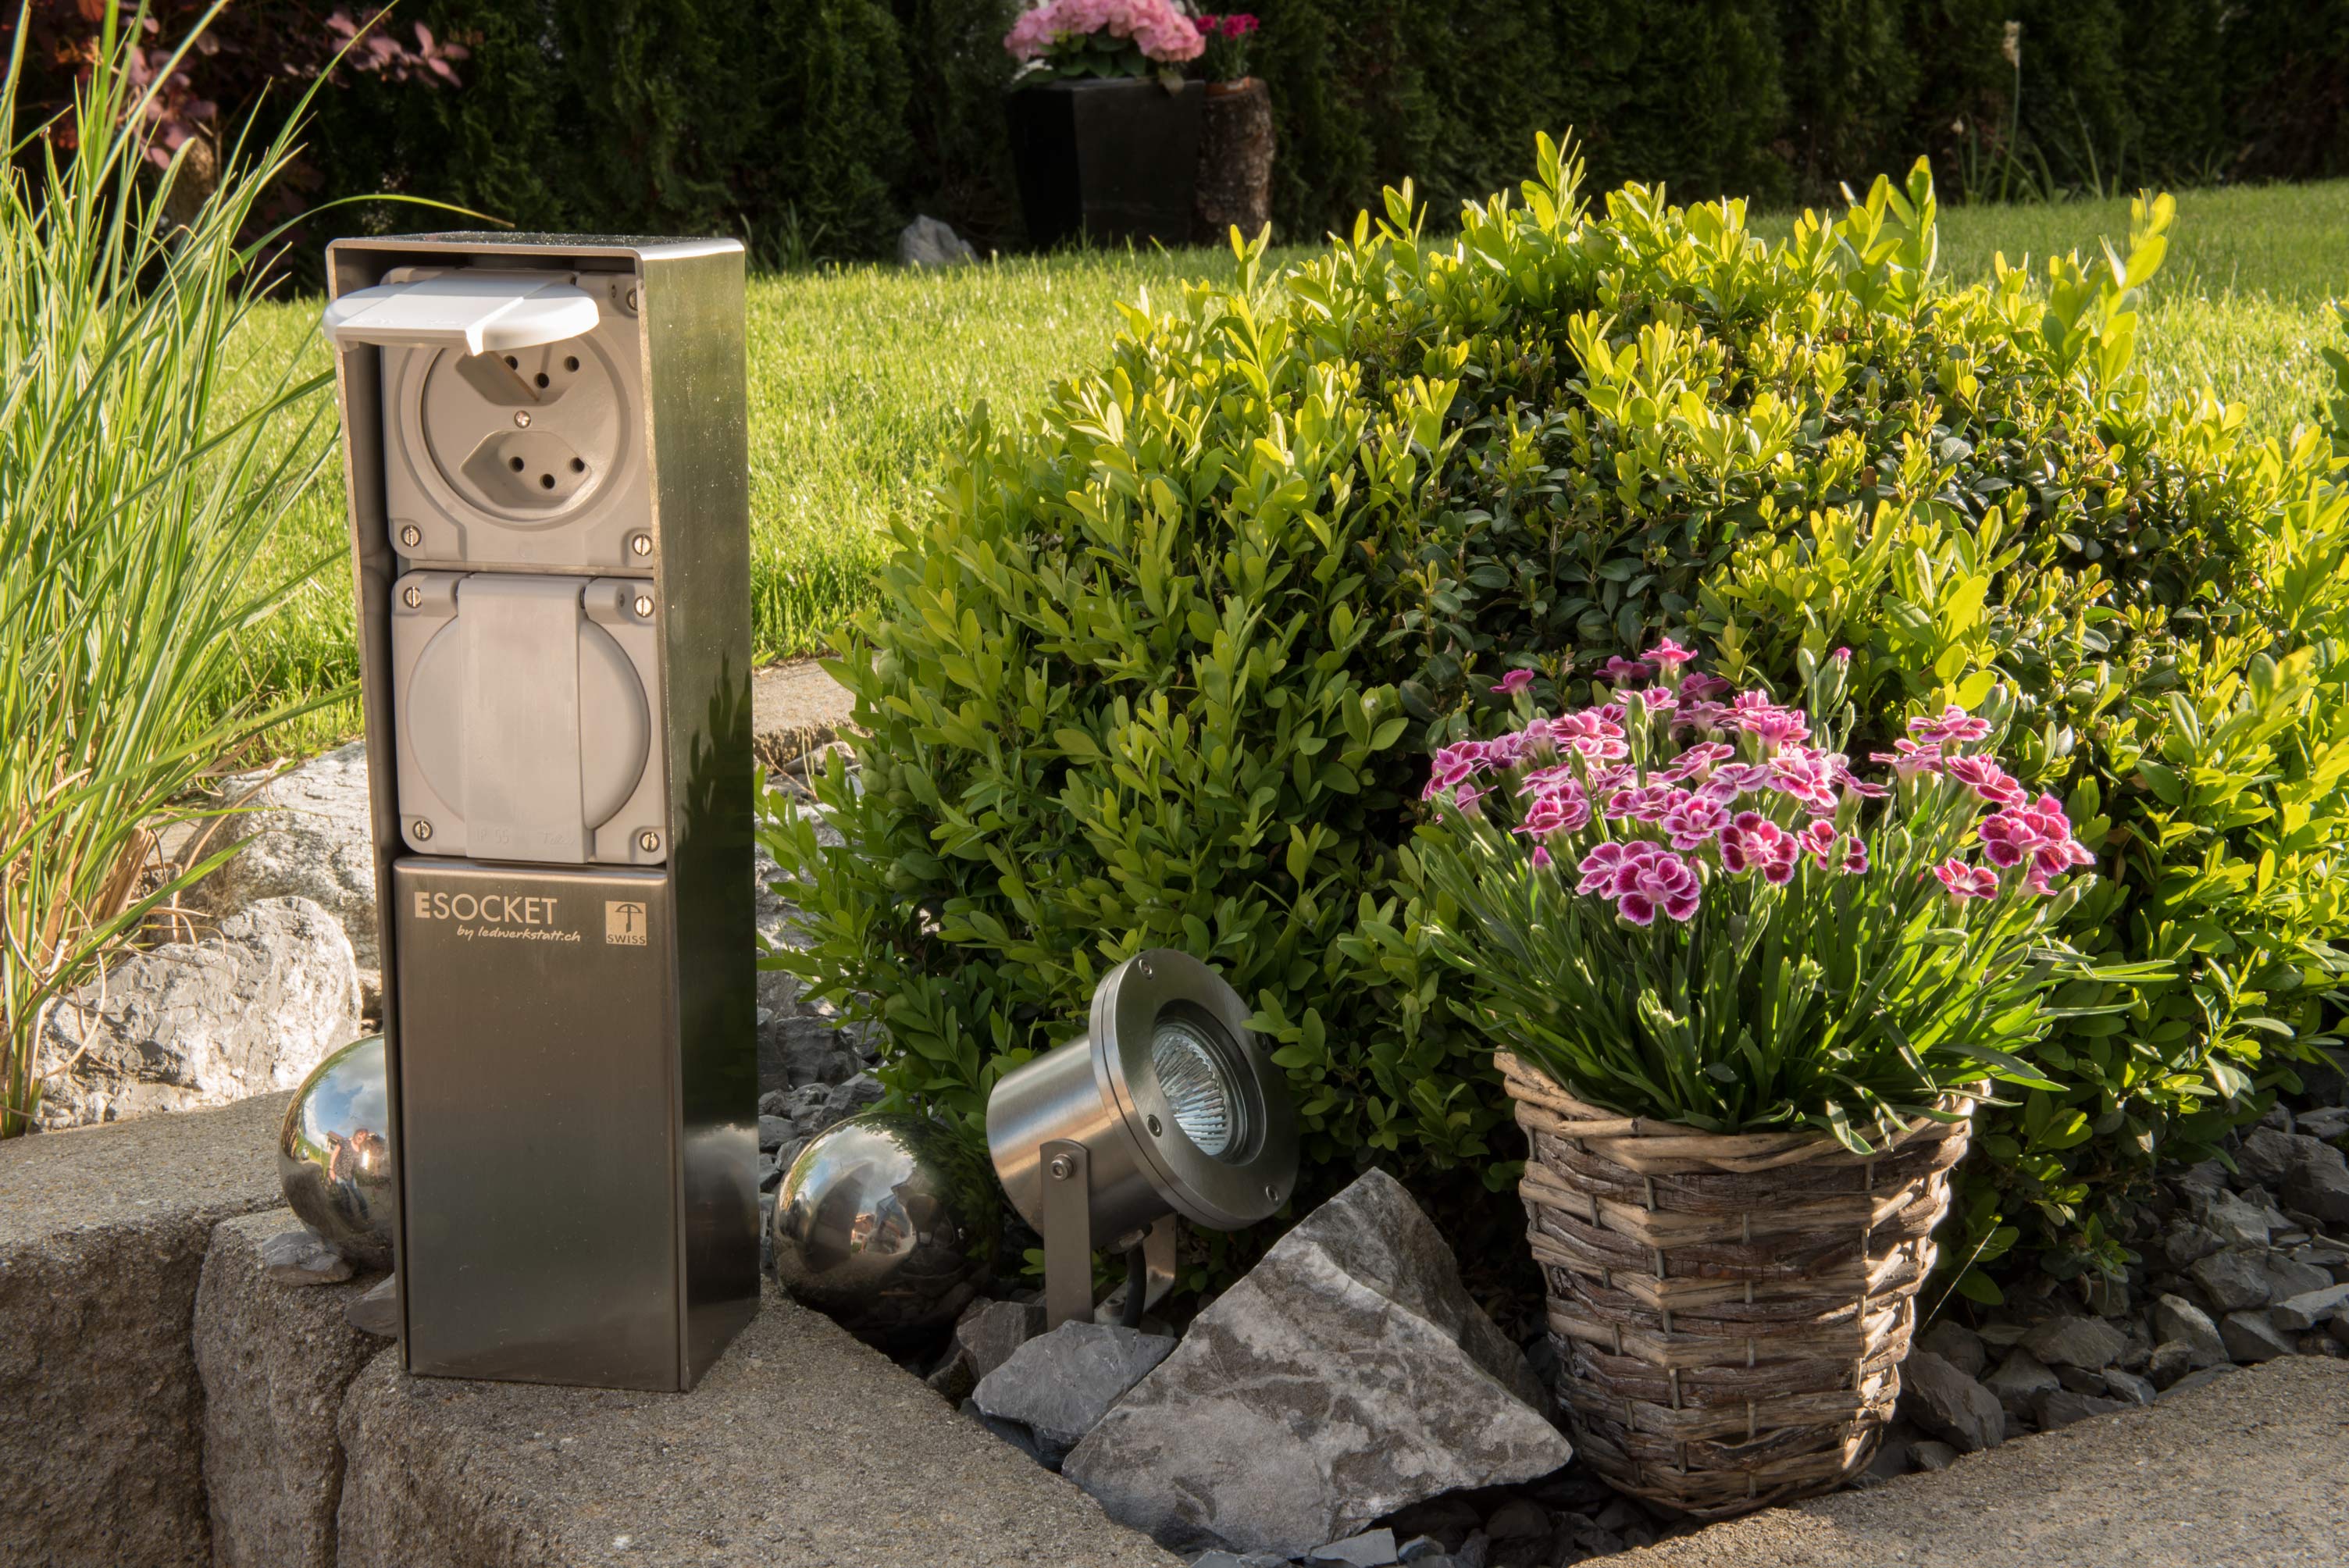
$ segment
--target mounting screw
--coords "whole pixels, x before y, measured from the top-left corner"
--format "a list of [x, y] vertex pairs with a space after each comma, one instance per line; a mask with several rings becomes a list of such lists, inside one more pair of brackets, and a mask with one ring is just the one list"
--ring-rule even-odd
[[1145, 1118], [1145, 1124], [1150, 1133], [1154, 1137], [1163, 1136], [1163, 1125], [1159, 1118], [1154, 1115]]
[[1152, 971], [1149, 962], [1145, 959], [1136, 961], [1136, 971], [1141, 977], [1147, 978], [1151, 976]]
[[660, 838], [657, 831], [647, 830], [639, 833], [636, 841], [639, 850], [648, 853], [656, 851], [660, 848]]
[[627, 291], [626, 297], [626, 308], [632, 313], [636, 312], [639, 308], [639, 294], [637, 288], [632, 287]]
[[638, 532], [631, 535], [629, 542], [630, 552], [639, 557], [650, 556], [653, 547], [653, 542], [650, 535], [646, 532]]
[[1278, 1202], [1280, 1195], [1278, 1187], [1272, 1183], [1267, 1183], [1264, 1189], [1267, 1199]]
[[433, 827], [429, 820], [419, 819], [414, 821], [411, 828], [411, 836], [419, 841], [429, 841], [433, 836]]
[[420, 607], [422, 598], [421, 590], [412, 584], [404, 589], [401, 596], [403, 603], [409, 608], [413, 609]]
[[1066, 1181], [1071, 1178], [1075, 1171], [1074, 1161], [1067, 1154], [1056, 1155], [1049, 1163], [1048, 1169], [1051, 1177], [1055, 1180]]
[[421, 542], [422, 536], [419, 529], [411, 523], [403, 527], [400, 531], [399, 538], [402, 544], [410, 548], [418, 547]]
[[655, 606], [653, 598], [648, 594], [640, 593], [634, 599], [633, 607], [636, 614], [641, 618], [647, 618], [652, 615]]
[[530, 414], [525, 410], [517, 410], [512, 418], [516, 428], [528, 428], [532, 422]]

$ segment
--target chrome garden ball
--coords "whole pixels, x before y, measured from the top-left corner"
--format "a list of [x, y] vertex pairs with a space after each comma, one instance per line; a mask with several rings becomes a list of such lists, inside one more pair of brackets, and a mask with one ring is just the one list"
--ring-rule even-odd
[[388, 1140], [388, 1097], [384, 1044], [380, 1037], [369, 1037], [343, 1047], [319, 1063], [298, 1088], [283, 1120], [279, 1141], [279, 1169], [285, 1195], [295, 1214], [340, 1255], [363, 1268], [388, 1268], [392, 1263], [396, 1184]]
[[983, 1157], [945, 1127], [918, 1115], [869, 1112], [838, 1123], [814, 1137], [795, 1159], [778, 1192], [772, 1222], [773, 1260], [778, 1281], [795, 1299], [832, 1317], [861, 1338], [876, 1344], [905, 1339], [951, 1324], [994, 1276], [1002, 1225], [998, 1190]]

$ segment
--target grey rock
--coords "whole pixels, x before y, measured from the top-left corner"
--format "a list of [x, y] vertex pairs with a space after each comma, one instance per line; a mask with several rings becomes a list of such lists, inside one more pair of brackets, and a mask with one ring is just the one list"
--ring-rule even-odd
[[2230, 1249], [2199, 1261], [2189, 1272], [2189, 1276], [2221, 1313], [2266, 1305], [2273, 1293], [2264, 1267], [2265, 1254]]
[[1953, 1320], [1942, 1319], [1930, 1326], [1916, 1342], [1916, 1348], [1938, 1355], [1969, 1378], [1978, 1378], [1988, 1365], [1987, 1348], [1980, 1336]]
[[861, 1073], [837, 1084], [812, 1084], [792, 1091], [787, 1099], [791, 1119], [802, 1132], [812, 1137], [882, 1100], [885, 1092], [872, 1075]]
[[2263, 1205], [2256, 1204], [2237, 1194], [2222, 1191], [2213, 1195], [2204, 1206], [2201, 1217], [2203, 1225], [2217, 1234], [2226, 1247], [2266, 1247], [2270, 1240], [2272, 1224]]
[[759, 1189], [761, 1193], [771, 1195], [779, 1191], [781, 1179], [787, 1168], [776, 1152], [762, 1152], [760, 1157], [759, 1169]]
[[2127, 1343], [2124, 1332], [2100, 1317], [2062, 1316], [2047, 1319], [2033, 1326], [2022, 1344], [2044, 1365], [2095, 1369], [2113, 1364]]
[[977, 1379], [968, 1358], [960, 1346], [950, 1343], [936, 1367], [924, 1377], [924, 1383], [948, 1403], [959, 1407], [971, 1397]]
[[759, 1146], [761, 1151], [771, 1152], [779, 1149], [784, 1144], [801, 1136], [800, 1129], [794, 1122], [784, 1117], [761, 1114], [758, 1124]]
[[191, 901], [218, 914], [230, 914], [267, 898], [301, 897], [318, 905], [341, 926], [362, 972], [381, 968], [367, 765], [364, 742], [355, 742], [275, 776], [248, 775], [226, 781], [233, 810], [223, 814], [206, 846], [206, 852], [243, 841], [239, 852], [192, 891]]
[[1218, 1550], [1204, 1553], [1191, 1560], [1190, 1568], [1290, 1568], [1288, 1557], [1258, 1553], [1237, 1554]]
[[2170, 1179], [2176, 1186], [2190, 1194], [2206, 1198], [2226, 1189], [2229, 1180], [2229, 1172], [2221, 1162], [2214, 1158], [2180, 1170]]
[[2282, 1192], [2286, 1202], [2328, 1224], [2349, 1223], [2349, 1163], [2342, 1150], [2311, 1140], [2302, 1140], [2299, 1148], [2301, 1158], [2283, 1183]]
[[304, 1286], [336, 1284], [352, 1278], [352, 1265], [315, 1233], [298, 1224], [269, 1236], [259, 1244], [258, 1258], [264, 1277], [274, 1284]]
[[2286, 1126], [2280, 1130], [2271, 1125], [2261, 1125], [2246, 1137], [2236, 1155], [2238, 1166], [2247, 1180], [2271, 1189], [2279, 1189], [2298, 1161], [2295, 1144], [2301, 1141]]
[[2239, 1369], [2230, 1362], [2194, 1371], [2162, 1391], [2161, 1398], [2165, 1399], [2203, 1387], [2236, 1373]]
[[2042, 1430], [2052, 1430], [2094, 1416], [2115, 1413], [2129, 1407], [2122, 1401], [2059, 1389], [2041, 1396], [2037, 1403], [2036, 1413]]
[[1911, 1445], [1898, 1438], [1887, 1435], [1879, 1442], [1877, 1453], [1862, 1473], [1869, 1481], [1879, 1482], [1895, 1479], [1909, 1472], [1911, 1467]]
[[2271, 1309], [2270, 1320], [2277, 1330], [2287, 1332], [2302, 1332], [2315, 1327], [2344, 1312], [2349, 1305], [2349, 1283], [2332, 1284], [2292, 1295], [2278, 1303]]
[[1489, 1559], [1491, 1548], [1490, 1538], [1481, 1530], [1471, 1532], [1462, 1545], [1453, 1555], [1454, 1561], [1463, 1568], [1485, 1568]]
[[2029, 1331], [2029, 1326], [2021, 1322], [2002, 1321], [1984, 1325], [1977, 1332], [1987, 1346], [1996, 1350], [2008, 1350], [2020, 1343]]
[[2162, 1237], [2161, 1247], [2164, 1259], [2171, 1269], [2182, 1271], [2199, 1260], [2221, 1250], [2227, 1243], [2216, 1232], [2198, 1222], [2182, 1218], [2171, 1225]]
[[330, 914], [307, 898], [264, 899], [223, 921], [213, 934], [194, 944], [168, 944], [119, 961], [107, 975], [59, 1001], [43, 1026], [43, 1060], [52, 1066], [36, 1117], [43, 1128], [56, 1128], [222, 1105], [274, 1090], [294, 1088], [327, 1053], [355, 1039], [359, 1030], [360, 985], [348, 940]]
[[398, 1332], [396, 1274], [387, 1275], [370, 1288], [348, 1301], [345, 1307], [345, 1317], [348, 1326], [363, 1333], [382, 1338], [396, 1338]]
[[1396, 1561], [1404, 1563], [1416, 1563], [1445, 1554], [1445, 1547], [1441, 1541], [1432, 1536], [1420, 1535], [1401, 1542], [1396, 1551]]
[[292, 1216], [283, 1210], [224, 1222], [213, 1230], [196, 1299], [191, 1342], [204, 1392], [202, 1455], [213, 1563], [220, 1568], [332, 1568], [336, 1562], [335, 1516], [345, 1465], [336, 1423], [344, 1391], [383, 1345], [347, 1325], [344, 1309], [367, 1288], [355, 1282], [323, 1290], [285, 1291], [269, 1284], [273, 1245], [304, 1231], [285, 1231]]
[[1045, 1316], [1041, 1302], [979, 1301], [967, 1308], [954, 1327], [953, 1339], [971, 1366], [973, 1378], [984, 1378], [1004, 1364], [1023, 1346], [1044, 1332]]
[[1390, 1175], [1370, 1171], [1277, 1242], [1255, 1268], [1197, 1316], [1180, 1347], [1115, 1408], [1070, 1456], [1064, 1472], [1100, 1500], [1109, 1514], [1181, 1551], [1212, 1546], [1295, 1553], [1361, 1529], [1382, 1515], [1451, 1490], [1530, 1480], [1565, 1465], [1573, 1449], [1539, 1411], [1546, 1395], [1519, 1352], [1467, 1295], [1444, 1237]]
[[1928, 1439], [1915, 1444], [1910, 1451], [1919, 1469], [1928, 1472], [1937, 1472], [1946, 1469], [1959, 1458], [1961, 1450], [1947, 1443]]
[[1983, 1380], [1983, 1385], [2008, 1412], [2018, 1415], [2032, 1415], [2041, 1395], [2060, 1390], [2060, 1380], [2027, 1349], [2019, 1347], [2012, 1350], [1997, 1368]]
[[762, 1117], [787, 1117], [789, 1112], [789, 1101], [787, 1092], [781, 1089], [771, 1089], [761, 1093], [758, 1104], [758, 1112]]
[[2166, 1389], [2186, 1376], [2194, 1367], [2194, 1352], [2184, 1341], [2166, 1340], [2156, 1346], [2144, 1370], [2146, 1377], [2157, 1389]]
[[2271, 1300], [2278, 1301], [2326, 1288], [2334, 1283], [2329, 1270], [2295, 1261], [2289, 1257], [2271, 1253], [2261, 1262], [2271, 1288]]
[[1174, 1349], [1174, 1339], [1112, 1325], [1071, 1321], [1018, 1347], [1004, 1362], [978, 1380], [971, 1397], [981, 1412], [997, 1420], [1016, 1422], [1031, 1432], [1049, 1460], [1073, 1448], [1129, 1390]]
[[2107, 1368], [2102, 1376], [2112, 1397], [2132, 1404], [2142, 1406], [2153, 1403], [2158, 1395], [2158, 1389], [2152, 1381], [2117, 1367]]
[[2069, 1366], [2051, 1367], [2063, 1387], [2070, 1391], [2102, 1396], [2108, 1392], [2102, 1372]]
[[865, 1063], [844, 1029], [822, 1018], [792, 1013], [778, 1013], [763, 1007], [759, 1027], [760, 1082], [771, 1089], [797, 1089], [843, 1083], [862, 1070]]
[[1547, 1536], [1552, 1529], [1548, 1511], [1530, 1499], [1516, 1498], [1504, 1502], [1485, 1522], [1485, 1532], [1494, 1542]]
[[2158, 1342], [2178, 1342], [2187, 1347], [2192, 1367], [2197, 1370], [2229, 1362], [2230, 1358], [2216, 1323], [2196, 1305], [2178, 1295], [2166, 1295], [2159, 1297], [2154, 1309], [2153, 1326]]
[[924, 215], [918, 215], [901, 231], [898, 247], [899, 262], [904, 265], [916, 268], [945, 268], [971, 264], [977, 261], [976, 252], [947, 222]]
[[1305, 1553], [1304, 1560], [1309, 1564], [1330, 1563], [1350, 1565], [1353, 1568], [1387, 1568], [1400, 1561], [1396, 1539], [1392, 1529], [1382, 1528], [1353, 1535], [1316, 1547]]
[[1928, 1350], [1913, 1350], [1901, 1367], [1900, 1411], [1920, 1429], [1948, 1441], [1961, 1452], [1973, 1452], [1997, 1446], [2003, 1439], [2004, 1423], [2000, 1397], [1942, 1356]]
[[2247, 1310], [2230, 1312], [2219, 1324], [2222, 1338], [2231, 1359], [2240, 1364], [2255, 1364], [2294, 1353], [2293, 1344], [2271, 1324], [2266, 1312]]
[[2296, 1130], [2327, 1143], [2334, 1142], [2349, 1133], [2349, 1108], [2328, 1107], [2305, 1112], [2299, 1117]]

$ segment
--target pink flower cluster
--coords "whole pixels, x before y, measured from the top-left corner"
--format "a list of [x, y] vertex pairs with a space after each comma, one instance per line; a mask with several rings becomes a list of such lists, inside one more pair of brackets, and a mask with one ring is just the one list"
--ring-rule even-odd
[[[1578, 875], [1577, 892], [1611, 899], [1620, 918], [1635, 925], [1692, 919], [1713, 878], [1755, 876], [1777, 887], [1793, 882], [1806, 858], [1821, 873], [1858, 877], [1871, 871], [1869, 848], [1857, 823], [1867, 802], [1889, 797], [1886, 785], [1859, 778], [1844, 754], [1811, 745], [1808, 717], [1757, 691], [1733, 694], [1720, 678], [1682, 669], [1695, 655], [1667, 640], [1636, 660], [1613, 658], [1601, 674], [1622, 699], [1552, 717], [1536, 717], [1499, 738], [1447, 744], [1435, 754], [1423, 798], [1478, 814], [1497, 788], [1515, 810], [1513, 833], [1531, 841], [1536, 869], [1570, 863]], [[2054, 797], [2033, 799], [1993, 759], [1963, 749], [1989, 738], [1989, 722], [1952, 706], [1935, 717], [1913, 719], [1894, 751], [1873, 756], [1905, 783], [1929, 777], [1946, 779], [1993, 810], [1974, 824], [1984, 866], [1953, 856], [1933, 872], [1956, 903], [1995, 897], [2013, 882], [2044, 896], [2062, 874], [2093, 862]], [[1675, 755], [1634, 765], [1634, 732], [1642, 728], [1653, 742], [1688, 736]], [[1531, 671], [1511, 670], [1492, 691], [1514, 697], [1532, 683]], [[1673, 684], [1632, 686], [1661, 676]]]
[[1195, 25], [1204, 36], [1238, 39], [1259, 31], [1259, 19], [1252, 14], [1202, 15], [1195, 19]]
[[1041, 58], [1063, 40], [1106, 31], [1116, 38], [1131, 38], [1147, 58], [1163, 64], [1195, 59], [1205, 47], [1199, 29], [1167, 0], [1050, 0], [1020, 15], [1003, 42], [1007, 51], [1023, 62]]

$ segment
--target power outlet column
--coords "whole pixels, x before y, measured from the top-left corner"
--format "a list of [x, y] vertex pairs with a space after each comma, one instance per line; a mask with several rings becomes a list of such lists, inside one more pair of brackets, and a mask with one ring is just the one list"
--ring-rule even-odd
[[758, 1288], [748, 515], [741, 246], [735, 242], [460, 233], [338, 241], [328, 248], [326, 334], [337, 354], [384, 955], [385, 1025], [400, 1200], [397, 1243], [402, 1359], [414, 1373], [654, 1389], [689, 1388], [756, 1309]]

